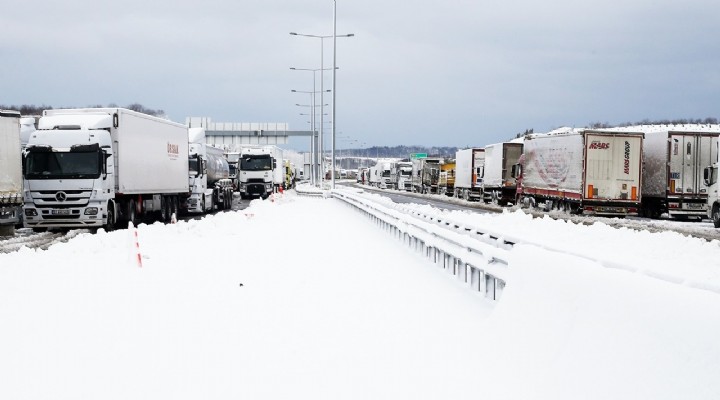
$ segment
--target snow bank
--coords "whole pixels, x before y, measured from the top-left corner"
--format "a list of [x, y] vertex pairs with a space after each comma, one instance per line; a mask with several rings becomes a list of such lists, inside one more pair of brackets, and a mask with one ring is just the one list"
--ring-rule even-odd
[[[616, 231], [617, 239], [601, 226], [585, 226], [509, 213], [498, 215], [457, 214], [474, 223], [537, 239], [537, 244], [520, 243], [511, 251], [507, 287], [496, 305], [399, 243], [350, 208], [333, 199], [295, 197], [291, 192], [273, 201], [253, 201], [247, 209], [171, 225], [142, 225], [137, 229], [144, 267], [136, 267], [131, 231], [81, 235], [46, 251], [25, 249], [0, 256], [0, 373], [0, 398], [17, 399], [166, 399], [287, 399], [639, 399], [720, 399], [720, 345], [720, 294], [652, 277], [641, 271], [693, 271], [691, 277], [708, 284], [714, 280], [718, 244], [689, 240], [677, 244], [681, 251], [669, 249], [668, 243], [682, 238], [632, 231]], [[635, 270], [613, 268], [596, 259], [630, 261]]]

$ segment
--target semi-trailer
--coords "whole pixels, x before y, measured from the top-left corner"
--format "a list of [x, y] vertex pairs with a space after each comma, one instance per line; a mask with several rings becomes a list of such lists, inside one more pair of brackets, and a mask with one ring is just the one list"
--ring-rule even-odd
[[512, 167], [517, 164], [523, 151], [523, 145], [521, 141], [516, 142], [506, 142], [493, 144], [485, 146], [484, 173], [482, 185], [483, 199], [486, 204], [492, 202], [503, 206], [515, 201], [517, 186], [516, 180], [512, 173]]
[[38, 122], [38, 129], [31, 134], [25, 151], [24, 176], [24, 226], [38, 230], [54, 227], [65, 228], [100, 228], [112, 229], [118, 224], [130, 222], [136, 224], [148, 216], [168, 222], [177, 211], [180, 198], [188, 194], [188, 128], [182, 124], [122, 108], [46, 109]]
[[204, 213], [218, 209], [231, 209], [233, 196], [233, 185], [230, 176], [229, 164], [222, 149], [206, 144], [205, 128], [189, 128], [189, 167], [188, 176], [189, 192], [182, 202], [184, 211], [190, 213]]
[[658, 218], [663, 214], [675, 219], [702, 218], [708, 215], [708, 188], [703, 179], [704, 168], [710, 165], [718, 158], [718, 136], [720, 132], [717, 125], [705, 126], [675, 126], [659, 125], [657, 126], [643, 126], [624, 128], [637, 130], [644, 133], [643, 152], [644, 167], [643, 171], [642, 214], [647, 217]]
[[642, 156], [643, 134], [638, 132], [623, 133], [595, 130], [581, 130], [568, 128], [545, 134], [532, 134], [524, 137], [524, 150], [519, 164], [516, 168], [518, 181], [517, 202], [527, 206], [544, 206], [544, 210], [558, 209], [591, 215], [621, 216], [638, 215], [641, 206], [642, 188]]
[[470, 201], [477, 201], [483, 198], [483, 181], [485, 158], [485, 148], [469, 148], [456, 151], [455, 157], [456, 167], [454, 191], [454, 196], [460, 198]]
[[0, 109], [0, 236], [13, 235], [16, 224], [20, 222], [23, 199], [23, 182], [22, 177], [20, 112]]

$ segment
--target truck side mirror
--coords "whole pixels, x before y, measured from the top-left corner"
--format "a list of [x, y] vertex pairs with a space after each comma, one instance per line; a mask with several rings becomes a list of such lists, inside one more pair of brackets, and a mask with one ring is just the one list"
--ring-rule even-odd
[[522, 172], [522, 166], [519, 164], [515, 164], [514, 166], [513, 164], [511, 171], [512, 177], [516, 179], [520, 177]]

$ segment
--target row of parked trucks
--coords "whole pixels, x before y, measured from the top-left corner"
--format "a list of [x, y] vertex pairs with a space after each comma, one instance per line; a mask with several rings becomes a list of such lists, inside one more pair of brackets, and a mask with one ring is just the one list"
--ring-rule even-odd
[[[579, 214], [614, 216], [640, 215], [655, 218], [665, 214], [676, 219], [711, 217], [716, 227], [720, 227], [720, 201], [718, 197], [718, 139], [720, 128], [716, 125], [671, 126], [652, 125], [599, 130], [564, 128], [545, 134], [530, 134], [515, 140], [481, 147], [458, 150], [454, 159], [435, 157], [420, 158], [405, 162], [378, 164], [376, 174], [390, 176], [390, 182], [381, 182], [376, 186], [422, 193], [444, 194], [467, 200], [541, 207], [546, 210], [557, 209]], [[374, 184], [371, 173], [369, 183]]]
[[267, 197], [286, 183], [286, 168], [282, 158], [282, 150], [274, 146], [243, 147], [235, 161], [232, 176], [228, 158], [224, 151], [206, 144], [204, 128], [191, 128], [168, 120], [121, 108], [46, 109], [21, 145], [20, 113], [0, 110], [0, 227], [14, 227], [22, 218], [24, 226], [38, 230], [53, 228], [103, 227], [111, 229], [118, 225], [130, 223], [136, 224], [145, 219], [168, 221], [180, 212], [197, 213], [230, 208], [235, 190], [243, 197]]

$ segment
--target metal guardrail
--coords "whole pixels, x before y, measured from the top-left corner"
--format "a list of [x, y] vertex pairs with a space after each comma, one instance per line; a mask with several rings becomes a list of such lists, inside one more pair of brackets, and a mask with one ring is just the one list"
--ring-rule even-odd
[[498, 299], [506, 283], [509, 253], [516, 244], [532, 246], [538, 257], [553, 257], [557, 254], [562, 254], [593, 263], [604, 268], [621, 270], [659, 280], [669, 283], [720, 294], [720, 286], [709, 282], [661, 272], [639, 266], [584, 254], [568, 249], [559, 248], [525, 240], [505, 234], [487, 227], [480, 229], [455, 218], [438, 214], [427, 214], [410, 207], [381, 198], [383, 200], [371, 199], [358, 195], [362, 190], [353, 191], [345, 189], [332, 191], [333, 197], [340, 199], [369, 215], [381, 226], [399, 236], [410, 245], [423, 252], [436, 263], [449, 270], [476, 290], [483, 292], [489, 298]]
[[488, 233], [481, 233], [456, 221], [442, 219], [405, 210], [399, 210], [389, 204], [384, 204], [358, 195], [348, 190], [331, 190], [333, 197], [364, 213], [381, 228], [406, 245], [430, 259], [434, 264], [444, 269], [476, 291], [483, 293], [485, 297], [494, 300], [499, 299], [505, 286], [509, 255], [513, 242], [499, 238]]

